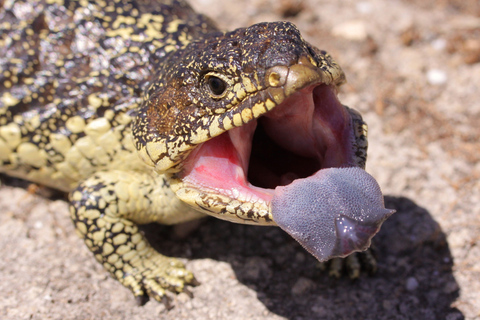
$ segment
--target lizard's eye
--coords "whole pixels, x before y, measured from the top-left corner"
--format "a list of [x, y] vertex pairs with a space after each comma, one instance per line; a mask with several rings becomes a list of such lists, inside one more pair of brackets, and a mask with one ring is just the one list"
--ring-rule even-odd
[[208, 75], [207, 82], [208, 86], [211, 93], [214, 97], [219, 98], [225, 93], [227, 87], [227, 83], [222, 79], [216, 76], [214, 76], [210, 75], [209, 77]]

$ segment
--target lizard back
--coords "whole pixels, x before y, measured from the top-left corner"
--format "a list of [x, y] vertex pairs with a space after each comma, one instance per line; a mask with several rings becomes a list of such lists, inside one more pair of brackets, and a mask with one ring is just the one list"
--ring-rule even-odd
[[131, 140], [131, 120], [142, 99], [142, 94], [155, 74], [155, 67], [167, 53], [187, 44], [194, 38], [215, 29], [214, 25], [205, 17], [196, 13], [184, 1], [173, 1], [162, 3], [150, 1], [6, 1], [0, 9], [0, 129], [0, 171], [67, 191], [82, 179], [103, 168], [114, 168], [134, 170], [147, 170], [145, 165], [139, 160]]

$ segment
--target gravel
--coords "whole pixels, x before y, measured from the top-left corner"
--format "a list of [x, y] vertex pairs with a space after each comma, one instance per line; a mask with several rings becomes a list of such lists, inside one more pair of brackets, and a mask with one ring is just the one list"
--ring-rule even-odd
[[243, 0], [231, 1], [196, 0], [191, 2], [197, 10], [207, 13], [226, 30], [262, 21], [289, 20], [295, 23], [308, 41], [332, 54], [346, 72], [348, 81], [340, 90], [340, 101], [362, 112], [369, 125], [370, 147], [367, 169], [382, 186], [387, 206], [398, 211], [384, 225], [375, 242], [379, 266], [377, 273], [371, 276], [364, 273], [356, 280], [330, 278], [300, 246], [279, 229], [237, 225], [214, 219], [206, 219], [189, 237], [175, 241], [172, 229], [164, 226], [147, 226], [144, 231], [160, 252], [182, 258], [201, 284], [191, 289], [193, 298], [184, 293], [173, 297], [173, 309], [169, 310], [153, 300], [142, 307], [137, 306], [129, 291], [108, 276], [75, 234], [65, 200], [55, 196], [44, 197], [28, 192], [23, 184], [4, 178], [0, 193], [0, 319], [449, 319], [480, 319], [480, 129], [480, 6], [477, 0], [464, 1], [376, 0], [355, 1], [315, 0]]

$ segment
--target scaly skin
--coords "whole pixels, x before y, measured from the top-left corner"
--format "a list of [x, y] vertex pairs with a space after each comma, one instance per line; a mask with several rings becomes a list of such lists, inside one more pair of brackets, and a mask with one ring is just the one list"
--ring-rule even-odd
[[[180, 292], [195, 279], [178, 260], [166, 257], [154, 251], [139, 231], [137, 225], [152, 222], [171, 224], [192, 220], [207, 214], [242, 223], [274, 225], [268, 205], [235, 199], [208, 189], [199, 190], [182, 181], [182, 169], [188, 156], [200, 144], [227, 131], [247, 124], [279, 105], [298, 89], [283, 89], [284, 72], [295, 70], [302, 86], [311, 82], [305, 67], [316, 70], [313, 76], [328, 85], [337, 86], [345, 81], [342, 71], [329, 55], [306, 43], [292, 23], [266, 23], [230, 32], [220, 32], [209, 19], [196, 13], [183, 1], [66, 1], [58, 0], [6, 1], [0, 6], [0, 172], [52, 187], [69, 193], [71, 215], [77, 230], [99, 262], [137, 297], [150, 296], [160, 301], [165, 299], [166, 290]], [[349, 109], [356, 138], [355, 151], [357, 165], [363, 167], [366, 159], [366, 126], [357, 113]], [[204, 84], [211, 76], [221, 78], [227, 85], [226, 91], [216, 97]]]

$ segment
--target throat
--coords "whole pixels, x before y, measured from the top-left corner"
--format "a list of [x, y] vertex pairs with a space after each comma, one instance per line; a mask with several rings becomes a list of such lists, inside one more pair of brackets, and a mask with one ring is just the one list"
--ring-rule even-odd
[[321, 169], [321, 162], [316, 158], [302, 156], [294, 153], [282, 147], [269, 137], [265, 131], [263, 125], [258, 125], [253, 138], [251, 155], [249, 165], [248, 176], [248, 180], [252, 185], [263, 188], [275, 189], [278, 186], [290, 184], [295, 179], [308, 177]]

